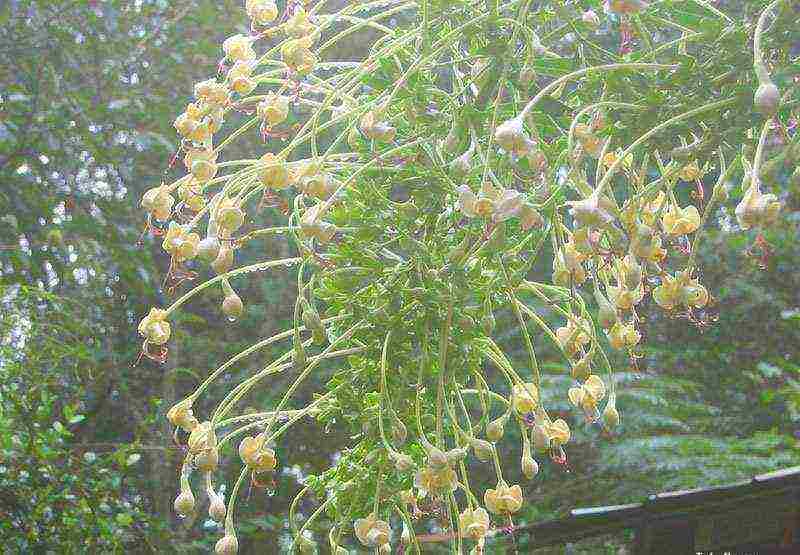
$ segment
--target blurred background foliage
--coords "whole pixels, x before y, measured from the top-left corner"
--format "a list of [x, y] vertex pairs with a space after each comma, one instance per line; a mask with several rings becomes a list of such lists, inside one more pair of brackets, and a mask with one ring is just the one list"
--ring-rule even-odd
[[[171, 509], [182, 455], [162, 414], [197, 381], [246, 346], [289, 326], [295, 285], [288, 271], [253, 276], [240, 294], [248, 301], [246, 317], [232, 325], [221, 315], [215, 298], [197, 298], [181, 313], [167, 364], [137, 359], [140, 347], [135, 324], [148, 307], [162, 304], [176, 292], [161, 287], [168, 263], [157, 238], [142, 236], [144, 221], [138, 203], [142, 192], [160, 181], [178, 144], [171, 123], [189, 97], [192, 85], [214, 71], [224, 37], [247, 30], [239, 0], [107, 0], [9, 0], [0, 7], [0, 289], [0, 540], [12, 552], [207, 552], [220, 533], [210, 520], [179, 520]], [[545, 462], [541, 476], [527, 485], [520, 475], [530, 507], [519, 523], [557, 516], [574, 507], [625, 503], [656, 491], [713, 485], [800, 463], [800, 290], [797, 192], [786, 191], [787, 167], [776, 182], [788, 207], [783, 222], [767, 236], [775, 251], [766, 270], [744, 254], [753, 237], [733, 232], [729, 213], [712, 223], [702, 254], [703, 281], [715, 297], [718, 320], [703, 329], [644, 310], [646, 349], [638, 364], [616, 359], [622, 426], [613, 438], [581, 423], [564, 402], [558, 409], [577, 429], [568, 473]], [[305, 477], [321, 470], [353, 431], [342, 426], [323, 429], [307, 422], [279, 447], [281, 470], [273, 487], [250, 490], [240, 523], [242, 552], [274, 553], [285, 550], [287, 505]], [[544, 396], [565, 390], [568, 379], [556, 353], [542, 340], [540, 359], [547, 361]], [[248, 246], [276, 259], [292, 253], [286, 238]], [[250, 372], [277, 353], [266, 350], [230, 368], [230, 378]], [[267, 407], [283, 383], [256, 391], [247, 401], [253, 407]], [[330, 374], [322, 374], [304, 386], [301, 401], [320, 389]], [[517, 337], [503, 338], [521, 368], [525, 359]], [[254, 138], [233, 155], [260, 155], [265, 148]], [[338, 59], [357, 59], [359, 44], [354, 41], [335, 53]], [[470, 474], [489, 484], [491, 468], [476, 466]], [[512, 330], [511, 315], [498, 312], [498, 324]], [[314, 508], [313, 498], [300, 505], [301, 516]], [[502, 456], [519, 460], [519, 450], [508, 449]], [[282, 216], [265, 210], [263, 221]]]

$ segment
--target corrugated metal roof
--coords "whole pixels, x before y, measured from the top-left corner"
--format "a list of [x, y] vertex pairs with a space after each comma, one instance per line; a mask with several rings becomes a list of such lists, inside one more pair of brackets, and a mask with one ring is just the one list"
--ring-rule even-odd
[[533, 536], [536, 547], [572, 542], [589, 537], [602, 535], [618, 530], [637, 527], [643, 524], [663, 519], [692, 516], [696, 518], [733, 511], [742, 506], [741, 503], [747, 500], [786, 495], [788, 490], [800, 491], [800, 465], [755, 476], [748, 480], [719, 486], [686, 490], [664, 492], [648, 495], [643, 502], [622, 505], [573, 509], [567, 517], [519, 527], [515, 530], [515, 537]]

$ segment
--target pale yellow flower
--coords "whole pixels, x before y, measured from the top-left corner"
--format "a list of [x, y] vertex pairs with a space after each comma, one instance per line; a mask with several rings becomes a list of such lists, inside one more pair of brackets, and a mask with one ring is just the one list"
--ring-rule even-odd
[[245, 437], [241, 442], [239, 446], [239, 454], [241, 459], [249, 468], [255, 472], [269, 472], [275, 470], [277, 463], [277, 459], [274, 450], [265, 446], [266, 439], [266, 434], [262, 432], [258, 435]]
[[486, 509], [479, 507], [472, 510], [466, 508], [459, 516], [459, 524], [462, 534], [474, 540], [477, 540], [485, 536], [489, 529], [490, 525], [490, 520]]
[[535, 411], [539, 401], [539, 392], [537, 386], [533, 383], [515, 384], [512, 389], [512, 405], [515, 411], [522, 415]]
[[226, 58], [232, 61], [250, 61], [256, 59], [256, 54], [253, 48], [251, 39], [243, 34], [238, 34], [230, 37], [225, 40], [222, 47]]
[[264, 120], [267, 125], [272, 126], [280, 124], [287, 119], [289, 112], [289, 98], [283, 95], [278, 95], [273, 92], [268, 92], [265, 98], [257, 104], [256, 110], [258, 117]]
[[701, 217], [696, 207], [692, 205], [681, 208], [675, 204], [671, 204], [662, 217], [662, 227], [667, 234], [673, 236], [680, 236], [692, 233], [699, 228], [701, 221]]
[[173, 260], [177, 262], [182, 262], [194, 258], [197, 253], [197, 248], [200, 241], [200, 237], [197, 233], [191, 232], [184, 226], [172, 221], [169, 225], [166, 233], [162, 242], [163, 249], [172, 256]]
[[166, 414], [167, 419], [175, 426], [181, 428], [190, 433], [199, 423], [192, 410], [193, 398], [187, 398], [172, 406]]
[[372, 514], [366, 518], [356, 520], [354, 524], [355, 535], [362, 544], [367, 547], [380, 547], [389, 543], [391, 533], [391, 529], [388, 523], [382, 520], [377, 519], [376, 515]]
[[608, 332], [609, 341], [613, 349], [620, 349], [632, 347], [639, 343], [641, 335], [636, 329], [632, 322], [625, 323], [617, 322]]
[[606, 389], [602, 379], [595, 375], [590, 375], [580, 387], [573, 387], [568, 390], [568, 396], [571, 403], [576, 407], [582, 409], [588, 421], [593, 422], [599, 418], [598, 403], [605, 397]]
[[781, 204], [774, 194], [763, 194], [757, 185], [753, 184], [748, 189], [740, 202], [735, 209], [735, 214], [741, 228], [746, 230], [754, 227], [765, 226], [770, 224], [775, 221], [781, 209]]
[[142, 319], [138, 327], [139, 333], [150, 343], [157, 345], [162, 345], [168, 341], [171, 333], [170, 323], [166, 321], [166, 310], [156, 308], [152, 308], [147, 316]]
[[431, 467], [427, 467], [420, 470], [415, 474], [414, 485], [420, 492], [421, 497], [426, 497], [429, 493], [436, 496], [445, 493], [451, 493], [455, 491], [457, 487], [457, 476], [454, 470], [450, 466], [446, 465], [441, 468], [435, 469]]
[[281, 160], [273, 153], [266, 153], [259, 159], [259, 166], [262, 168], [258, 174], [263, 184], [272, 189], [281, 190], [287, 188], [290, 183], [290, 175], [285, 163]]
[[500, 481], [497, 485], [495, 489], [487, 489], [484, 496], [484, 502], [488, 510], [494, 514], [509, 515], [517, 512], [521, 508], [523, 499], [522, 491], [520, 485], [508, 486], [504, 481]]

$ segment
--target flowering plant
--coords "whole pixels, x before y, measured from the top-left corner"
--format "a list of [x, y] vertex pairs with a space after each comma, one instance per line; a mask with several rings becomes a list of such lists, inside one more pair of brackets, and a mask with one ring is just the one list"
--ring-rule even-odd
[[[742, 230], [756, 229], [755, 253], [766, 263], [769, 248], [762, 232], [777, 219], [782, 205], [768, 187], [767, 150], [775, 150], [791, 165], [800, 157], [796, 126], [798, 69], [791, 61], [792, 1], [758, 2], [759, 12], [728, 15], [706, 0], [673, 2], [611, 1], [582, 11], [561, 2], [504, 2], [380, 1], [348, 4], [337, 12], [291, 0], [282, 10], [271, 0], [246, 0], [252, 32], [226, 38], [218, 76], [194, 85], [194, 99], [176, 119], [187, 175], [147, 191], [141, 203], [171, 258], [170, 277], [185, 278], [205, 264], [216, 274], [164, 308], [154, 308], [140, 323], [144, 355], [163, 361], [171, 333], [169, 317], [189, 299], [212, 286], [223, 290], [222, 310], [233, 322], [246, 308], [231, 282], [250, 273], [297, 267], [297, 292], [293, 327], [262, 340], [227, 361], [169, 411], [167, 418], [187, 435], [187, 454], [174, 507], [183, 515], [198, 509], [190, 480], [199, 472], [209, 499], [209, 515], [226, 526], [216, 553], [236, 553], [235, 505], [243, 482], [257, 482], [277, 468], [276, 441], [303, 417], [325, 422], [356, 415], [364, 429], [338, 460], [298, 495], [289, 514], [297, 551], [312, 551], [315, 542], [305, 533], [324, 511], [334, 523], [328, 536], [332, 553], [343, 553], [346, 535], [381, 554], [390, 552], [398, 522], [400, 543], [420, 551], [419, 524], [427, 509], [437, 507], [459, 553], [469, 541], [480, 553], [493, 524], [508, 525], [524, 504], [523, 486], [506, 482], [497, 446], [510, 422], [519, 426], [523, 444], [522, 473], [532, 480], [544, 455], [565, 465], [571, 434], [567, 421], [552, 417], [542, 390], [537, 345], [552, 341], [576, 383], [563, 394], [586, 420], [612, 430], [621, 422], [608, 348], [628, 353], [634, 363], [641, 336], [637, 308], [647, 297], [672, 316], [704, 326], [712, 297], [701, 282], [695, 256], [712, 213], [727, 204], [732, 180], [739, 178], [743, 195], [733, 211]], [[211, 415], [195, 416], [192, 405], [226, 369], [248, 355], [283, 340], [287, 351], [230, 390]], [[275, 406], [264, 412], [235, 414], [240, 401], [259, 384], [278, 373], [296, 376]], [[493, 336], [496, 311], [508, 308], [513, 314], [527, 352], [527, 367], [515, 367]], [[296, 256], [236, 263], [242, 245], [280, 234], [290, 236]], [[346, 362], [310, 404], [293, 406], [293, 394], [314, 371], [337, 359]], [[214, 484], [216, 471], [236, 441], [242, 470], [225, 505]], [[257, 128], [268, 150], [251, 159], [224, 160], [227, 145]], [[470, 457], [493, 464], [498, 484], [481, 494], [471, 488], [465, 461]], [[330, 61], [331, 47], [354, 34], [372, 38], [358, 61]], [[326, 501], [299, 528], [293, 516], [298, 499], [312, 489]], [[286, 226], [256, 228], [254, 213], [276, 208], [286, 215]], [[536, 307], [542, 305], [562, 318], [562, 326], [551, 328]], [[530, 279], [536, 264], [553, 269], [550, 281]], [[246, 115], [223, 140], [225, 123]], [[506, 387], [496, 387], [488, 372], [497, 371]]]

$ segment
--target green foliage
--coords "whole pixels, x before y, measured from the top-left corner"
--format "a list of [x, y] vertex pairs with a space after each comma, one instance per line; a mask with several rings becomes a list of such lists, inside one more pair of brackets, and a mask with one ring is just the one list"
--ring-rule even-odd
[[4, 317], [0, 334], [4, 339], [0, 345], [0, 451], [2, 458], [0, 469], [0, 537], [4, 537], [4, 549], [16, 552], [109, 552], [121, 550], [149, 537], [155, 524], [149, 516], [150, 509], [137, 491], [142, 469], [141, 456], [137, 450], [123, 445], [86, 443], [85, 438], [91, 431], [96, 415], [86, 414], [84, 381], [90, 381], [100, 369], [95, 366], [95, 350], [99, 348], [85, 322], [75, 318], [83, 311], [75, 303], [23, 287], [7, 287], [1, 290]]

